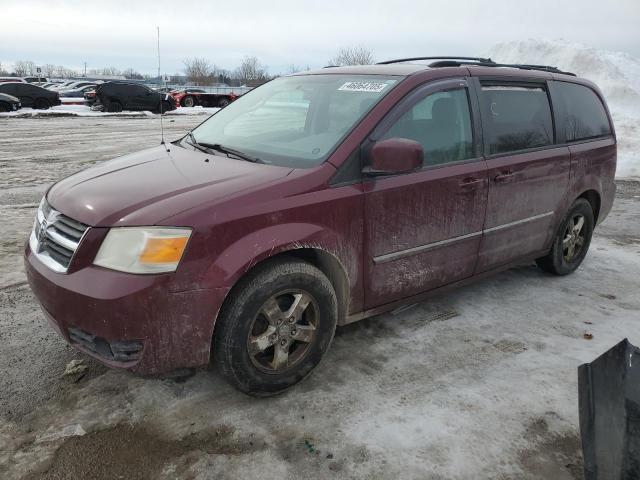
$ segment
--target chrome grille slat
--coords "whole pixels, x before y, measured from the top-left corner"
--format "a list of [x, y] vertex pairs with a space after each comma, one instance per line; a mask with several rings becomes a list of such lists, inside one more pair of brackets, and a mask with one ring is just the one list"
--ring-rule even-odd
[[59, 222], [66, 226], [67, 226], [81, 234], [83, 234], [87, 227], [87, 226], [70, 218], [63, 215], [61, 215], [57, 218], [58, 222]]
[[34, 227], [29, 240], [30, 248], [39, 259], [48, 267], [57, 272], [62, 273], [66, 272], [77, 249], [84, 235], [89, 227], [66, 216], [55, 210], [44, 200], [38, 210]]
[[74, 240], [77, 242], [83, 235], [84, 231], [80, 231], [70, 227], [66, 224], [59, 220], [53, 225], [55, 229]]

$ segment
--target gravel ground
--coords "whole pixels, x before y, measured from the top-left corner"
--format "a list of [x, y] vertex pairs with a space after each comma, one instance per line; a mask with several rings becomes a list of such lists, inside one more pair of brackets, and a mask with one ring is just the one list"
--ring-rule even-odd
[[[0, 256], [0, 478], [7, 479], [154, 479], [287, 478], [582, 479], [577, 407], [577, 365], [594, 358], [625, 337], [640, 346], [640, 182], [620, 181], [614, 210], [596, 232], [586, 263], [571, 277], [551, 277], [528, 264], [425, 303], [340, 328], [326, 360], [309, 379], [280, 397], [259, 400], [239, 394], [225, 383], [213, 367], [186, 379], [145, 378], [107, 369], [69, 347], [47, 325], [23, 277], [21, 251], [39, 200], [48, 184], [96, 162], [159, 143], [159, 118], [38, 117], [0, 119], [0, 219], [3, 224]], [[205, 118], [186, 115], [165, 120], [166, 138], [172, 139]], [[67, 363], [81, 359], [88, 368], [83, 374], [62, 376]]]

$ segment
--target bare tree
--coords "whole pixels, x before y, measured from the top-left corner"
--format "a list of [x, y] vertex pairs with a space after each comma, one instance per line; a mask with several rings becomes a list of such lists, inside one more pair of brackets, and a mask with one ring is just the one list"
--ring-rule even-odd
[[23, 77], [29, 74], [29, 68], [30, 66], [28, 61], [21, 60], [17, 60], [14, 64], [14, 71], [17, 76], [22, 77]]
[[68, 78], [78, 76], [76, 71], [75, 73], [75, 71], [65, 67], [61, 65], [57, 65], [59, 66], [56, 66], [54, 72], [54, 76], [61, 78]]
[[48, 78], [54, 76], [54, 74], [56, 70], [56, 66], [52, 64], [46, 64], [42, 66], [42, 74], [46, 77]]
[[8, 76], [8, 71], [6, 70], [2, 67], [2, 63], [0, 61], [0, 75], [3, 76]]
[[106, 67], [101, 69], [101, 74], [107, 76], [116, 76], [121, 75], [121, 71], [117, 68], [112, 66], [110, 67]]
[[206, 59], [195, 57], [186, 59], [183, 62], [185, 66], [184, 71], [188, 80], [196, 85], [210, 85], [213, 81], [215, 67], [210, 64]]
[[268, 78], [265, 66], [260, 63], [257, 57], [253, 56], [245, 56], [240, 66], [236, 69], [235, 74], [236, 76], [241, 82], [246, 83], [247, 81], [264, 80]]
[[143, 76], [133, 68], [129, 68], [123, 71], [122, 72], [122, 76], [123, 75], [128, 79], [143, 79]]
[[371, 51], [363, 47], [344, 47], [339, 49], [336, 55], [328, 61], [329, 65], [337, 66], [356, 65], [369, 65], [375, 62]]

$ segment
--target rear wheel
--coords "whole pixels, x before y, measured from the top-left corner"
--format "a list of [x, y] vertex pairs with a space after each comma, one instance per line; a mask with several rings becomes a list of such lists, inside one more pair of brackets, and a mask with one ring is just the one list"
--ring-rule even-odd
[[104, 111], [114, 113], [122, 112], [123, 108], [121, 103], [117, 101], [107, 101], [104, 107]]
[[182, 99], [182, 106], [187, 107], [192, 107], [195, 105], [195, 101], [193, 97], [191, 96], [187, 96]]
[[34, 105], [33, 108], [36, 109], [47, 109], [51, 107], [50, 103], [47, 99], [43, 98], [38, 98], [34, 101]]
[[594, 214], [590, 203], [585, 199], [579, 198], [574, 203], [565, 217], [556, 235], [552, 248], [546, 256], [536, 259], [538, 266], [548, 272], [558, 275], [566, 275], [576, 270], [585, 258], [591, 241], [594, 227]]
[[222, 309], [217, 323], [214, 338], [214, 356], [223, 374], [237, 389], [252, 395], [263, 396], [280, 393], [305, 378], [320, 361], [328, 349], [334, 334], [337, 318], [337, 301], [333, 286], [322, 272], [312, 265], [294, 260], [285, 260], [277, 263], [272, 262], [262, 267], [241, 283]]

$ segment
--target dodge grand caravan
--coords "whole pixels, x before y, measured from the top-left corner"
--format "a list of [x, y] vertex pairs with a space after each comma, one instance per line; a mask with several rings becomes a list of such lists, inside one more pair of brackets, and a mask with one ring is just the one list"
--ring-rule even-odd
[[206, 365], [213, 359], [227, 379], [240, 390], [257, 395], [276, 394], [306, 377], [329, 349], [336, 326], [369, 317], [466, 283], [524, 261], [535, 260], [543, 270], [562, 276], [575, 270], [586, 256], [594, 227], [610, 212], [615, 192], [616, 140], [611, 118], [599, 89], [592, 83], [552, 67], [498, 64], [488, 59], [422, 57], [369, 66], [328, 68], [279, 78], [249, 92], [176, 141], [103, 163], [64, 179], [51, 187], [43, 198], [25, 252], [27, 277], [51, 325], [71, 344], [111, 366], [145, 374]]

